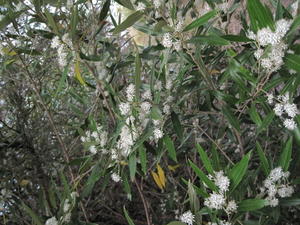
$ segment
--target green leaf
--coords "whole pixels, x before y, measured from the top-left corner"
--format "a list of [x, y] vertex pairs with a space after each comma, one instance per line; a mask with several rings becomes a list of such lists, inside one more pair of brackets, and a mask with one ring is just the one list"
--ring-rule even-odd
[[300, 72], [300, 57], [299, 55], [291, 54], [286, 54], [285, 59], [284, 57], [285, 66], [298, 72]]
[[176, 133], [180, 140], [182, 140], [183, 136], [183, 129], [179, 120], [179, 119], [178, 115], [174, 112], [171, 113], [171, 118], [173, 126], [174, 129]]
[[264, 130], [265, 129], [267, 129], [273, 120], [275, 116], [274, 112], [272, 110], [271, 112], [267, 114], [267, 115], [262, 121], [261, 127], [260, 125], [257, 130], [257, 134], [258, 134]]
[[279, 205], [280, 203], [280, 206], [288, 207], [293, 206], [299, 206], [300, 204], [300, 198], [283, 198], [285, 199], [281, 199]]
[[254, 211], [262, 208], [268, 205], [268, 204], [267, 200], [263, 199], [248, 199], [241, 201], [238, 205], [238, 210], [239, 212], [243, 212]]
[[34, 224], [39, 225], [43, 225], [43, 223], [42, 223], [40, 218], [35, 214], [31, 208], [27, 206], [23, 201], [22, 204], [22, 205], [27, 214], [31, 217], [34, 223]]
[[140, 11], [136, 11], [136, 12], [132, 14], [125, 19], [125, 21], [124, 21], [116, 27], [115, 28], [113, 32], [113, 34], [117, 34], [125, 30], [131, 26], [135, 23], [142, 18], [143, 14], [144, 13]]
[[147, 171], [147, 159], [146, 150], [144, 146], [142, 145], [140, 145], [139, 150], [139, 157], [143, 173], [146, 175]]
[[241, 161], [234, 165], [232, 169], [230, 170], [228, 175], [230, 179], [232, 182], [231, 187], [231, 191], [232, 191], [236, 188], [243, 178], [247, 170], [249, 161], [250, 160], [251, 152], [251, 151], [245, 155], [241, 160]]
[[173, 221], [167, 224], [168, 225], [187, 225], [185, 223], [177, 221]]
[[275, 29], [274, 24], [273, 18], [272, 17], [272, 13], [271, 13], [269, 8], [263, 5], [260, 1], [261, 0], [248, 0], [247, 6], [249, 17], [250, 17], [251, 25], [252, 30], [255, 32], [262, 28], [266, 27], [270, 27], [273, 31]]
[[224, 35], [220, 37], [229, 41], [236, 42], [250, 42], [254, 41], [250, 39], [245, 36], [233, 35]]
[[135, 225], [133, 221], [130, 217], [124, 205], [123, 209], [125, 216], [126, 219], [129, 225]]
[[230, 43], [230, 42], [223, 38], [216, 35], [209, 35], [207, 36], [196, 36], [191, 38], [188, 42], [200, 44], [219, 45], [229, 45]]
[[78, 12], [78, 8], [76, 3], [72, 8], [71, 13], [71, 35], [72, 39], [75, 39], [76, 32], [76, 28], [79, 20]]
[[183, 30], [184, 32], [201, 26], [207, 23], [207, 21], [216, 16], [218, 12], [217, 10], [213, 10], [209, 12], [199, 18], [195, 20], [184, 28]]
[[222, 109], [223, 114], [224, 114], [231, 126], [235, 128], [239, 133], [240, 131], [240, 125], [238, 120], [234, 115], [228, 106], [223, 106]]
[[215, 184], [196, 166], [193, 162], [189, 160], [189, 163], [192, 168], [196, 174], [200, 179], [203, 182], [208, 186], [211, 190], [216, 191], [218, 190]]
[[134, 8], [130, 0], [115, 0], [116, 2], [125, 7], [131, 10], [134, 10]]
[[188, 185], [188, 192], [190, 204], [190, 209], [191, 207], [192, 212], [198, 212], [200, 208], [200, 205], [199, 200], [195, 191], [191, 182], [189, 180]]
[[141, 72], [142, 64], [139, 54], [138, 50], [137, 49], [135, 60], [135, 84], [136, 98], [138, 99], [140, 98], [140, 94], [141, 78]]
[[260, 159], [261, 165], [263, 169], [263, 171], [266, 177], [267, 176], [268, 176], [270, 172], [270, 167], [267, 159], [261, 146], [257, 141], [256, 143], [256, 148]]
[[137, 162], [135, 152], [133, 152], [129, 157], [129, 167], [130, 177], [131, 181], [134, 181], [136, 172], [136, 166]]
[[294, 33], [292, 32], [295, 32], [298, 28], [300, 24], [300, 15], [299, 15], [295, 18], [297, 19], [294, 19], [289, 31], [286, 36], [288, 36], [292, 34]]
[[284, 171], [287, 171], [289, 167], [291, 161], [292, 151], [292, 139], [294, 138], [290, 137], [286, 144], [285, 145], [285, 146], [280, 156], [279, 161], [279, 166], [281, 166]]
[[94, 167], [91, 174], [88, 179], [84, 186], [82, 194], [82, 196], [80, 197], [84, 198], [88, 196], [92, 191], [93, 188], [96, 183], [100, 178], [101, 177], [103, 172], [100, 166], [100, 162], [98, 162]]
[[106, 17], [108, 13], [110, 6], [111, 1], [110, 0], [106, 0], [101, 10], [99, 18], [100, 21], [103, 21]]
[[22, 11], [18, 11], [20, 12], [8, 13], [4, 16], [0, 22], [0, 30], [3, 30], [5, 28], [12, 22], [20, 16], [22, 16], [20, 15], [24, 12]]
[[45, 14], [47, 18], [49, 25], [52, 29], [55, 34], [58, 35], [59, 35], [58, 29], [53, 17], [51, 13], [46, 9], [45, 10]]
[[176, 152], [173, 142], [169, 136], [167, 135], [165, 135], [163, 139], [163, 140], [168, 151], [168, 153], [171, 159], [175, 161], [175, 162], [179, 162], [177, 160]]
[[252, 104], [250, 109], [249, 112], [250, 117], [252, 120], [258, 127], [262, 125], [262, 121], [259, 114], [258, 113], [256, 109], [255, 104]]
[[198, 152], [203, 163], [205, 168], [208, 172], [208, 173], [213, 174], [214, 172], [212, 165], [209, 159], [209, 158], [206, 153], [203, 149], [199, 144], [196, 144], [196, 149], [197, 147]]

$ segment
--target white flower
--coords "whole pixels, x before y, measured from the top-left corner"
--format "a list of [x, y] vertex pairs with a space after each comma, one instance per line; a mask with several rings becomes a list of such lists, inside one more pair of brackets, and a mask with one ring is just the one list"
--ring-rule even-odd
[[58, 225], [58, 222], [56, 218], [54, 217], [49, 218], [46, 222], [45, 225]]
[[215, 176], [214, 181], [216, 185], [220, 190], [221, 192], [225, 192], [229, 190], [228, 189], [230, 184], [229, 178], [225, 176], [224, 177], [224, 172], [222, 171], [218, 171], [220, 172], [215, 172]]
[[102, 131], [102, 133], [100, 135], [100, 145], [102, 148], [106, 145], [108, 138], [108, 133], [106, 131]]
[[284, 109], [288, 115], [288, 116], [293, 118], [298, 114], [298, 110], [296, 105], [294, 104], [287, 103], [284, 105]]
[[169, 77], [169, 79], [167, 79], [166, 84], [166, 88], [167, 90], [171, 90], [172, 86], [172, 81]]
[[162, 45], [167, 48], [171, 48], [173, 44], [171, 35], [169, 34], [171, 33], [165, 33], [163, 36]]
[[230, 200], [232, 201], [229, 201], [227, 205], [226, 210], [229, 214], [233, 213], [237, 211], [237, 205], [235, 201], [234, 200]]
[[184, 23], [182, 18], [180, 18], [175, 27], [175, 32], [182, 32], [183, 31], [183, 27]]
[[155, 8], [159, 8], [161, 6], [162, 0], [153, 0], [153, 3]]
[[141, 102], [141, 107], [142, 111], [146, 114], [149, 114], [151, 110], [152, 105], [148, 102], [143, 102], [142, 104]]
[[221, 220], [220, 223], [220, 225], [233, 225], [231, 223], [227, 221]]
[[155, 90], [160, 91], [161, 91], [162, 87], [162, 82], [158, 80], [157, 82], [156, 80], [156, 84], [154, 86]]
[[184, 213], [180, 216], [179, 220], [180, 218], [180, 221], [189, 225], [192, 225], [194, 220], [194, 216], [191, 211], [188, 211]]
[[68, 212], [71, 208], [71, 205], [69, 199], [66, 199], [63, 206], [63, 210], [64, 212]]
[[259, 44], [259, 45], [264, 46], [269, 45], [267, 44], [275, 45], [279, 43], [281, 38], [281, 37], [272, 32], [270, 28], [269, 27], [267, 28], [263, 28], [257, 32], [257, 36], [256, 37]]
[[150, 90], [146, 90], [142, 95], [142, 99], [147, 100], [152, 100], [152, 95]]
[[214, 191], [209, 197], [205, 199], [204, 204], [206, 206], [209, 208], [214, 209], [222, 209], [222, 207], [223, 207], [225, 203], [225, 199], [224, 195], [215, 193]]
[[277, 116], [281, 116], [283, 113], [283, 105], [279, 103], [277, 103], [276, 105], [275, 103], [274, 111]]
[[132, 124], [131, 129], [126, 125], [124, 125], [121, 130], [120, 137], [120, 138], [117, 143], [117, 148], [121, 150], [122, 150], [121, 153], [124, 157], [126, 157], [130, 154], [131, 150], [131, 148], [134, 144], [136, 139], [137, 139], [137, 133], [135, 128]]
[[172, 112], [171, 111], [170, 109], [171, 109], [170, 105], [166, 104], [165, 104], [163, 108], [163, 113], [166, 113], [164, 114], [168, 115]]
[[67, 45], [70, 47], [72, 47], [72, 39], [71, 41], [70, 37], [68, 33], [65, 33], [62, 37], [62, 41]]
[[255, 59], [256, 58], [258, 61], [260, 59], [264, 52], [264, 50], [260, 48], [258, 49], [254, 52]]
[[140, 2], [139, 1], [137, 8], [135, 9], [140, 10], [142, 11], [146, 9], [146, 7], [144, 3]]
[[97, 152], [96, 146], [94, 145], [93, 145], [89, 147], [89, 152], [90, 150], [91, 154], [96, 154]]
[[288, 31], [291, 25], [291, 21], [285, 20], [286, 19], [281, 19], [277, 21], [276, 22], [276, 31], [275, 31], [277, 35], [281, 38], [283, 38]]
[[284, 185], [278, 189], [278, 195], [283, 198], [288, 197], [290, 197], [294, 192], [294, 188], [292, 186]]
[[292, 119], [285, 119], [284, 122], [284, 126], [289, 130], [293, 130], [297, 127], [295, 121]]
[[112, 174], [111, 175], [111, 179], [115, 182], [117, 183], [121, 181], [121, 178], [118, 174], [114, 173]]
[[292, 13], [293, 17], [296, 17], [297, 16], [298, 6], [299, 2], [298, 4], [298, 0], [297, 0], [291, 5]]
[[292, 69], [290, 69], [289, 72], [291, 74], [296, 74], [298, 72]]
[[163, 131], [157, 128], [156, 128], [153, 133], [154, 133], [154, 136], [156, 140], [157, 140], [163, 137], [164, 134]]
[[284, 173], [281, 167], [277, 167], [272, 170], [271, 171], [268, 177], [272, 182], [275, 182], [282, 178], [284, 175]]
[[269, 104], [272, 104], [273, 102], [274, 97], [273, 94], [267, 94], [267, 100]]
[[127, 87], [126, 92], [126, 96], [128, 101], [131, 102], [133, 101], [135, 94], [135, 88], [134, 84], [131, 84]]
[[52, 39], [51, 44], [51, 48], [55, 48], [56, 49], [57, 48], [62, 44], [58, 36], [56, 36]]
[[272, 207], [276, 207], [277, 206], [279, 201], [278, 202], [278, 198], [267, 198], [268, 202], [268, 204]]
[[256, 39], [256, 35], [253, 31], [249, 30], [248, 29], [246, 36], [250, 39], [255, 40]]
[[120, 109], [122, 115], [128, 115], [128, 114], [130, 111], [130, 105], [127, 101], [126, 103], [122, 103], [119, 105], [119, 109]]

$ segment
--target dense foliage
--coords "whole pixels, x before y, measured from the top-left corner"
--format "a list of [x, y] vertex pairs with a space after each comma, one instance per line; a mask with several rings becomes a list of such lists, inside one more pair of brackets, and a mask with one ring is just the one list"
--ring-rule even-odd
[[299, 192], [300, 172], [300, 119], [298, 107], [300, 99], [300, 21], [298, 1], [263, 0], [136, 0], [0, 0], [0, 91], [0, 178], [0, 223], [10, 225], [32, 224], [61, 225], [66, 224], [105, 225], [131, 224], [208, 225], [249, 225], [300, 224], [300, 197]]

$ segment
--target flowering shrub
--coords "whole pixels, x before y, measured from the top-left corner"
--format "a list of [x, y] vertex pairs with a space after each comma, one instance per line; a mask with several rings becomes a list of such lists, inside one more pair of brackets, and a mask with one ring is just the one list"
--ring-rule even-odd
[[299, 30], [300, 22], [298, 1], [260, 0], [235, 1], [231, 0], [197, 0], [193, 1], [131, 0], [14, 0], [0, 2], [0, 69], [0, 133], [1, 175], [0, 216], [3, 224], [76, 225], [114, 224], [211, 225], [300, 224], [299, 170], [300, 154], [298, 150], [300, 145], [299, 88], [300, 59]]

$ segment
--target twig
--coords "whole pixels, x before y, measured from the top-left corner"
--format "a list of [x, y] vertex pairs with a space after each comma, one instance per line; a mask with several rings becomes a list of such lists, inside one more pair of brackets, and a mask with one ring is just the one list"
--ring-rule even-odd
[[140, 197], [141, 197], [145, 212], [146, 216], [147, 222], [148, 225], [152, 225], [151, 224], [149, 216], [147, 204], [145, 199], [142, 193], [141, 189], [138, 184], [136, 178], [135, 181], [134, 181], [139, 193]]

